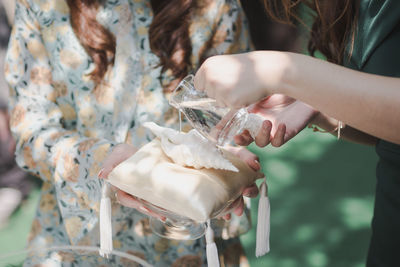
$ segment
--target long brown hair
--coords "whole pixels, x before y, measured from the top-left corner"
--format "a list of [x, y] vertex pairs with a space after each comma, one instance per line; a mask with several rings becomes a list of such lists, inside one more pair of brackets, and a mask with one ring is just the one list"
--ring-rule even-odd
[[[150, 48], [160, 59], [160, 66], [162, 66], [162, 73], [170, 69], [175, 79], [181, 79], [187, 74], [191, 66], [190, 60], [192, 48], [191, 41], [189, 37], [189, 20], [193, 11], [196, 7], [195, 0], [151, 0], [150, 2], [154, 15], [149, 31]], [[95, 68], [91, 75], [92, 80], [97, 84], [102, 80], [109, 66], [113, 64], [114, 60], [116, 45], [115, 36], [95, 19], [102, 0], [67, 0], [70, 11], [71, 26], [80, 42], [92, 59], [95, 65]]]
[[344, 60], [348, 59], [352, 52], [352, 46], [355, 35], [359, 9], [359, 0], [264, 0], [265, 7], [269, 15], [281, 22], [292, 23], [293, 19], [305, 24], [303, 19], [297, 14], [301, 5], [304, 4], [307, 10], [311, 10], [313, 21], [310, 32], [310, 36], [308, 44], [308, 49], [312, 56], [318, 51], [325, 55], [328, 61], [340, 64], [343, 64]]

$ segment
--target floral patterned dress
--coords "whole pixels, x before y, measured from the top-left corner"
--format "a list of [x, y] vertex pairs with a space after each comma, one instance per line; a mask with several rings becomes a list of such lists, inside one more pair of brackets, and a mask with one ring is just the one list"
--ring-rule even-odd
[[[160, 59], [150, 51], [148, 33], [152, 18], [152, 11], [148, 0], [106, 0], [96, 18], [117, 37], [115, 64], [108, 71], [103, 83], [95, 88], [89, 76], [94, 67], [93, 62], [80, 44], [70, 25], [69, 10], [65, 0], [18, 0], [16, 7], [16, 16], [6, 60], [5, 73], [10, 89], [11, 129], [17, 141], [16, 160], [22, 168], [40, 177], [43, 181], [40, 201], [29, 239], [29, 247], [64, 245], [99, 245], [98, 215], [102, 182], [97, 177], [102, 162], [115, 144], [126, 142], [139, 147], [153, 138], [142, 127], [142, 122], [151, 121], [177, 129], [178, 113], [168, 103], [168, 97], [159, 82], [161, 68], [157, 66]], [[135, 210], [121, 206], [114, 201], [112, 205], [114, 248], [137, 256], [156, 266], [200, 266], [205, 264], [205, 243], [203, 239], [181, 242], [158, 237], [149, 230], [148, 218]], [[250, 49], [246, 22], [241, 8], [236, 0], [213, 0], [194, 14], [189, 30], [193, 48], [191, 60], [193, 72], [198, 68], [201, 55], [245, 52]], [[213, 222], [219, 230], [217, 234], [221, 236], [219, 252], [227, 267], [239, 264], [240, 246], [237, 235], [246, 231], [249, 226], [248, 216], [243, 216], [226, 223], [221, 221]], [[64, 252], [28, 255], [24, 266], [62, 266], [93, 266], [128, 266], [122, 261], [110, 262], [87, 258], [80, 258]], [[210, 39], [213, 44], [209, 51], [204, 51]], [[163, 78], [170, 78], [168, 71]]]

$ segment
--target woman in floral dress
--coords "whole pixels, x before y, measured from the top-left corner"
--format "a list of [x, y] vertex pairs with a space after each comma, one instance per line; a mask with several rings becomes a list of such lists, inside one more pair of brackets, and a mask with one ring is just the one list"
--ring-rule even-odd
[[[40, 201], [29, 238], [29, 247], [64, 245], [99, 245], [98, 217], [102, 180], [97, 177], [103, 161], [117, 144], [126, 143], [139, 148], [153, 138], [142, 127], [143, 122], [150, 121], [177, 129], [178, 113], [168, 105], [168, 97], [176, 82], [187, 74], [194, 72], [205, 58], [217, 54], [247, 52], [250, 48], [246, 22], [239, 3], [234, 0], [200, 1], [110, 0], [103, 1], [87, 0], [19, 0], [16, 5], [15, 22], [7, 54], [5, 72], [10, 88], [11, 129], [17, 142], [16, 160], [23, 169], [40, 177], [43, 181]], [[206, 264], [204, 239], [180, 242], [159, 237], [149, 230], [148, 217], [134, 209], [122, 206], [114, 199], [112, 203], [114, 248], [137, 256], [156, 266], [200, 266]], [[248, 216], [233, 217], [230, 222], [215, 221], [216, 235], [225, 238], [218, 241], [220, 254], [226, 266], [236, 266], [246, 261], [237, 236], [249, 228]], [[79, 257], [75, 254], [59, 253], [29, 254], [24, 266], [59, 266], [67, 262], [83, 266], [95, 266], [111, 264], [101, 259]], [[126, 266], [127, 262], [117, 261], [113, 266]]]

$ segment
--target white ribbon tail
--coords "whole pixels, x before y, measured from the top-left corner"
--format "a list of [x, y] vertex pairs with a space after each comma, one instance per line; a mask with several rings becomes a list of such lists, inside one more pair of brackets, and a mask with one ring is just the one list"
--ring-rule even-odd
[[257, 232], [256, 235], [256, 258], [264, 255], [270, 251], [270, 246], [269, 242], [270, 234], [270, 204], [269, 199], [267, 194], [267, 190], [266, 179], [260, 184], [260, 194], [258, 210]]
[[103, 257], [108, 258], [109, 254], [112, 252], [113, 248], [112, 233], [111, 210], [110, 189], [110, 185], [105, 180], [102, 189], [102, 194], [100, 206], [99, 218], [100, 240], [100, 247], [99, 254]]
[[208, 220], [207, 223], [207, 227], [205, 236], [206, 240], [206, 250], [208, 267], [220, 267], [218, 252], [216, 245], [214, 241], [214, 235], [213, 231], [211, 227], [210, 220]]

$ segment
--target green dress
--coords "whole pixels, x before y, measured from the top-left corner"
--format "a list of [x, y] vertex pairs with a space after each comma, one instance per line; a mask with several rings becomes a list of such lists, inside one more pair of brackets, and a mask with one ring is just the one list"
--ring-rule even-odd
[[[354, 52], [348, 65], [350, 67], [364, 72], [393, 77], [400, 77], [400, 0], [361, 0], [360, 15], [357, 36], [355, 41]], [[376, 173], [377, 177], [376, 191], [374, 213], [372, 224], [372, 235], [368, 255], [367, 266], [400, 266], [400, 259], [399, 255], [400, 249], [400, 145], [388, 142], [384, 140], [379, 140], [376, 146], [376, 151], [379, 157]]]

